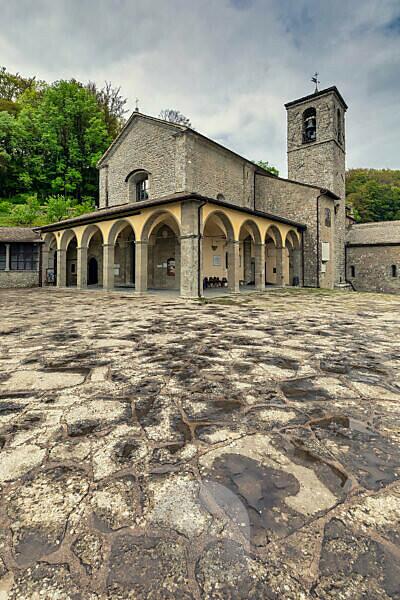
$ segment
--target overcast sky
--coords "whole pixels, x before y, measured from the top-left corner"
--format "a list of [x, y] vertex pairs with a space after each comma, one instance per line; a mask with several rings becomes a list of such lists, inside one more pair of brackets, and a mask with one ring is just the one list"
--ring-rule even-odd
[[161, 108], [175, 107], [188, 116], [197, 130], [251, 159], [263, 159], [278, 167], [282, 175], [286, 175], [286, 114], [284, 103], [314, 91], [310, 79], [315, 70], [320, 72], [321, 88], [336, 85], [349, 105], [347, 116], [347, 163], [349, 167], [400, 168], [400, 0], [142, 0], [0, 0], [0, 62], [10, 70], [50, 81], [74, 77], [83, 81], [94, 80], [100, 84], [106, 79], [120, 85], [132, 111], [138, 96], [140, 111], [157, 116]]

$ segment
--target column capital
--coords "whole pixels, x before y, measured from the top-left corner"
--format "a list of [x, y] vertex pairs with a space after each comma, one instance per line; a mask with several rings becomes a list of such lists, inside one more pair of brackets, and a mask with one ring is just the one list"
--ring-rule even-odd
[[103, 248], [107, 248], [114, 247], [114, 244], [103, 244], [102, 246]]
[[135, 245], [148, 245], [148, 240], [135, 240]]
[[179, 236], [180, 241], [181, 240], [192, 239], [199, 239], [201, 236], [198, 234], [189, 234], [187, 235], [183, 235]]
[[88, 250], [88, 246], [77, 246], [77, 250]]

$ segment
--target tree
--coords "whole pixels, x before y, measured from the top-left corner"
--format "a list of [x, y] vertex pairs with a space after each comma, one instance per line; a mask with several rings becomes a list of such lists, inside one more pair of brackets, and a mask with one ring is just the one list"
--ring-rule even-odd
[[86, 87], [94, 96], [98, 104], [104, 115], [105, 122], [109, 136], [113, 139], [116, 137], [123, 127], [125, 121], [124, 116], [127, 112], [125, 106], [128, 100], [121, 95], [121, 87], [113, 87], [112, 83], [106, 81], [104, 85], [100, 90], [95, 82], [89, 82]]
[[4, 66], [0, 68], [0, 98], [15, 103], [23, 92], [28, 89], [35, 86], [36, 81], [36, 77], [26, 78], [22, 77], [19, 73], [12, 74], [6, 70]]
[[172, 109], [162, 109], [159, 114], [159, 118], [169, 122], [185, 126], [191, 128], [192, 126], [190, 120], [178, 110]]
[[347, 172], [346, 177], [346, 202], [353, 210], [354, 216], [358, 222], [384, 221], [400, 219], [400, 170], [353, 169]]
[[94, 96], [78, 82], [72, 80], [56, 82], [44, 90], [40, 98], [27, 94], [21, 97], [22, 108], [17, 120], [20, 144], [21, 164], [19, 179], [26, 189], [30, 189], [38, 193], [43, 198], [53, 195], [74, 196], [79, 200], [84, 196], [97, 196], [97, 178], [96, 163], [111, 141], [106, 128], [104, 116]]
[[268, 172], [274, 175], [279, 176], [279, 170], [274, 167], [275, 166], [270, 165], [268, 161], [265, 161], [262, 160], [258, 161], [253, 161], [256, 165]]

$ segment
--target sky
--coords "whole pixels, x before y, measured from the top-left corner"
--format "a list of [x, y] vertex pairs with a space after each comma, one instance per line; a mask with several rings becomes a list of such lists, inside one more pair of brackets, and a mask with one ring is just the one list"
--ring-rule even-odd
[[400, 168], [400, 0], [61, 0], [0, 0], [0, 61], [8, 70], [50, 81], [74, 78], [85, 82], [91, 79], [101, 85], [105, 80], [121, 86], [122, 94], [128, 98], [128, 107], [131, 112], [138, 97], [140, 112], [157, 116], [163, 108], [176, 108], [189, 117], [195, 129], [252, 160], [265, 160], [278, 168], [282, 176], [286, 176], [286, 114], [284, 103], [314, 92], [311, 76], [318, 70], [321, 89], [336, 85], [349, 106], [346, 126], [348, 167]]

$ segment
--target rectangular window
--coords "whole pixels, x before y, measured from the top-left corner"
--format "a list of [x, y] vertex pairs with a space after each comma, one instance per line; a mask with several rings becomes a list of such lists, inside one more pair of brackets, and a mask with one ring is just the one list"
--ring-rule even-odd
[[225, 268], [228, 269], [228, 263], [229, 265], [228, 258], [228, 252], [226, 252], [225, 255]]
[[331, 227], [331, 211], [329, 208], [325, 208], [325, 226], [327, 227]]
[[213, 266], [221, 266], [221, 256], [217, 255], [213, 255]]
[[355, 266], [352, 266], [350, 267], [351, 277], [353, 277], [354, 279], [355, 275]]
[[11, 244], [10, 252], [11, 256], [11, 270], [24, 271], [36, 271], [38, 268], [38, 247], [36, 244], [24, 243]]
[[140, 201], [147, 200], [149, 196], [148, 193], [148, 185], [149, 183], [147, 178], [140, 181], [135, 185], [137, 185], [136, 190], [137, 197], [137, 201]]
[[397, 265], [392, 265], [391, 267], [391, 271], [392, 277], [397, 277]]
[[6, 248], [5, 244], [0, 244], [0, 270], [5, 270], [6, 266]]

